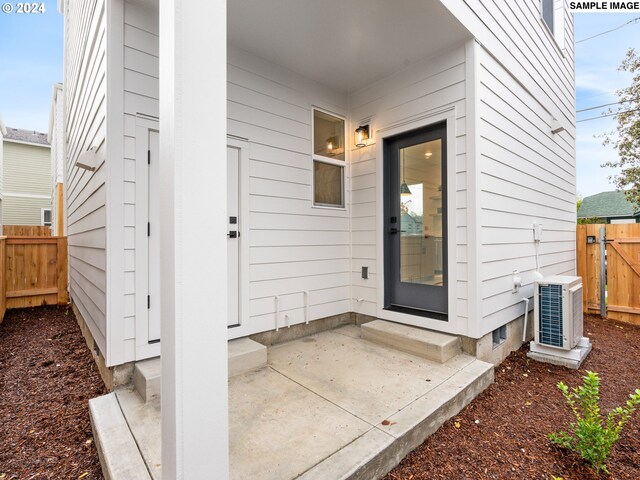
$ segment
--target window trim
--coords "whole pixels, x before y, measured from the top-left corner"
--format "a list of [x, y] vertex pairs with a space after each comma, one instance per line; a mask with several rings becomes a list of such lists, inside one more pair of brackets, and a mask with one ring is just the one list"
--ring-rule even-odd
[[[347, 175], [346, 171], [347, 165], [347, 121], [345, 117], [323, 108], [312, 105], [311, 108], [311, 172], [312, 176], [311, 191], [311, 198], [312, 208], [339, 210], [346, 210], [346, 186]], [[321, 155], [315, 154], [315, 111], [317, 111], [330, 115], [343, 121], [344, 155], [344, 160], [338, 160]], [[341, 205], [333, 204], [315, 203], [315, 162], [319, 162], [340, 167], [342, 171], [341, 174]]]
[[551, 37], [552, 42], [555, 46], [562, 57], [565, 58], [566, 41], [564, 27], [566, 5], [565, 4], [565, 0], [553, 0], [553, 29], [550, 28], [543, 16], [544, 0], [539, 0], [540, 10], [539, 20], [547, 34]]

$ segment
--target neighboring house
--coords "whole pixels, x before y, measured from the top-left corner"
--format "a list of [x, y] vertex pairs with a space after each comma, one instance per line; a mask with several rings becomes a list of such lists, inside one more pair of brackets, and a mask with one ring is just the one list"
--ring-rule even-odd
[[[575, 274], [575, 100], [573, 19], [564, 2], [426, 1], [378, 2], [373, 9], [364, 1], [293, 2], [247, 0], [228, 2], [227, 133], [229, 318], [217, 318], [211, 305], [211, 322], [225, 322], [230, 339], [347, 314], [362, 320], [378, 318], [462, 336], [466, 350], [497, 363], [522, 342], [523, 297], [532, 297], [536, 264], [543, 275]], [[158, 129], [159, 105], [159, 35], [157, 1], [62, 2], [65, 18], [65, 87], [66, 190], [71, 296], [94, 341], [100, 364], [114, 371], [130, 372], [130, 363], [160, 354]], [[422, 207], [426, 242], [413, 257], [427, 270], [406, 277], [400, 260], [402, 217], [399, 200], [407, 188]], [[514, 270], [519, 270], [524, 286], [520, 294], [513, 294]], [[368, 140], [353, 139], [359, 126], [368, 127]], [[534, 240], [534, 225], [543, 225], [540, 246]], [[207, 222], [207, 212], [216, 205], [202, 205], [202, 223]], [[507, 342], [493, 344], [496, 330]]]
[[0, 161], [2, 176], [2, 180], [0, 185], [2, 225], [40, 225], [51, 226], [51, 193], [49, 185], [50, 179], [50, 146], [45, 133], [28, 130], [6, 127], [0, 121], [0, 132], [1, 148]]
[[64, 236], [65, 232], [64, 197], [64, 146], [63, 97], [63, 89], [62, 84], [57, 83], [52, 86], [52, 100], [50, 112], [49, 130], [47, 139], [51, 146], [51, 211], [52, 233], [56, 236]]
[[623, 191], [612, 191], [608, 192], [603, 192], [590, 196], [584, 198], [577, 214], [577, 219], [593, 219], [597, 218], [600, 223], [614, 224], [629, 223], [640, 223], [640, 209], [629, 202], [627, 200]]

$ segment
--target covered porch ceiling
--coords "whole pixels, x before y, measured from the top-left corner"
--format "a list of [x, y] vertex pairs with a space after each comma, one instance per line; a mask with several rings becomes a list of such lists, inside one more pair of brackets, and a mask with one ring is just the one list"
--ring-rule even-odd
[[470, 37], [469, 33], [438, 0], [234, 0], [227, 3], [228, 44], [258, 56], [268, 61], [305, 76], [342, 93], [350, 93], [378, 80], [389, 76], [413, 63], [431, 56]]

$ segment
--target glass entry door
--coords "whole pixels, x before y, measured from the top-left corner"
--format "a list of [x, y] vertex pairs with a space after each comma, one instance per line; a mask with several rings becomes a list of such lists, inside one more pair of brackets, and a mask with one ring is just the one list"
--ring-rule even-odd
[[439, 125], [405, 133], [385, 140], [384, 152], [385, 242], [385, 308], [399, 310], [413, 310], [417, 313], [446, 319], [448, 299], [447, 276], [447, 215], [446, 192], [446, 124]]

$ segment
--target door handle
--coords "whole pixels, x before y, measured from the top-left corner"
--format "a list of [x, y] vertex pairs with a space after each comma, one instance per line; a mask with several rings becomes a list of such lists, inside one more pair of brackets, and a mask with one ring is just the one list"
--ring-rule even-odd
[[398, 234], [398, 229], [394, 227], [392, 227], [391, 229], [390, 227], [389, 234]]
[[237, 238], [239, 235], [240, 234], [236, 231], [228, 231], [230, 232], [226, 235], [230, 238]]

